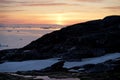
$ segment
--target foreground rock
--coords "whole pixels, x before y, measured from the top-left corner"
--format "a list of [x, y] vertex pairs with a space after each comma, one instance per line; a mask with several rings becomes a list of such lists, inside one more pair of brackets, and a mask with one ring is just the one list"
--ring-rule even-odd
[[[11, 50], [10, 52], [4, 51], [6, 52], [0, 51], [0, 59], [3, 60], [14, 60], [12, 61], [18, 60], [22, 60], [39, 59], [43, 59], [56, 57], [60, 58], [64, 60], [81, 60], [81, 58], [87, 58], [92, 57], [99, 56], [110, 53], [119, 52], [120, 52], [120, 16], [109, 16], [102, 19], [91, 21], [86, 22], [73, 25], [60, 29], [62, 30], [55, 31], [51, 33], [47, 34], [36, 40], [31, 42], [31, 43], [22, 48], [15, 50]], [[7, 55], [10, 54], [10, 56]]]
[[45, 73], [58, 72], [68, 72], [68, 69], [63, 67], [65, 62], [66, 61], [61, 61], [59, 62], [58, 62], [54, 64], [49, 67], [39, 70], [25, 71], [18, 71], [15, 73], [20, 74], [32, 74], [35, 73], [33, 74]]
[[[63, 68], [63, 65], [64, 61], [61, 61], [52, 65], [51, 67], [46, 68], [42, 70], [37, 71], [33, 70], [35, 71], [25, 71], [17, 72], [17, 74], [23, 75], [27, 75], [42, 76], [48, 76], [52, 78], [72, 78], [76, 79], [77, 78], [79, 80], [79, 79], [82, 80], [120, 80], [120, 58], [118, 58], [114, 60], [110, 60], [102, 63], [96, 64], [89, 64], [82, 66], [76, 66], [72, 68], [67, 69], [67, 72], [65, 68]], [[78, 70], [77, 72], [73, 72], [71, 71], [72, 69], [77, 70]], [[81, 72], [80, 69], [83, 68], [85, 69]]]
[[18, 76], [14, 76], [7, 73], [0, 73], [0, 80], [34, 80], [32, 79], [26, 78]]
[[68, 69], [63, 67], [65, 62], [66, 61], [61, 61], [59, 62], [58, 62], [52, 65], [51, 66], [44, 69], [40, 70], [40, 72], [64, 72], [68, 71]]
[[[0, 80], [79, 80], [81, 79], [77, 78], [72, 77], [74, 78], [70, 77], [66, 76], [67, 77], [62, 77], [63, 75], [60, 77], [56, 76], [56, 77], [53, 77], [51, 78], [47, 76], [33, 75], [21, 75], [13, 73], [0, 73]], [[55, 76], [55, 74], [53, 75]]]
[[116, 58], [118, 59], [109, 60], [102, 63], [94, 64], [88, 64], [81, 66], [75, 66], [71, 68], [68, 69], [68, 71], [73, 72], [88, 73], [97, 73], [110, 72], [120, 72], [120, 58]]
[[70, 73], [72, 72], [75, 73], [73, 72], [78, 73], [96, 73], [111, 72], [120, 72], [120, 67], [119, 69], [120, 65], [120, 58], [116, 58], [118, 59], [110, 60], [100, 63], [96, 64], [87, 64], [80, 66], [76, 66], [69, 68], [64, 67], [64, 65], [65, 61], [61, 61], [54, 64], [49, 67], [39, 70], [25, 71], [18, 71], [17, 74], [34, 74], [32, 73], [36, 74], [51, 73], [63, 72], [62, 73], [66, 72], [64, 73], [69, 72], [67, 73], [71, 72]]

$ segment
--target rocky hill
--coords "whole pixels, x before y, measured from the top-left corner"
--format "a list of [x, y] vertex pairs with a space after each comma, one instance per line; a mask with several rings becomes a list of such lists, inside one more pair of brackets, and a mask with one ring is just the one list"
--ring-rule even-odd
[[110, 53], [119, 52], [120, 52], [120, 16], [114, 15], [116, 16], [108, 16], [103, 19], [95, 20], [82, 23], [80, 23], [62, 28], [61, 30], [55, 31], [51, 33], [47, 34], [25, 46], [25, 47], [19, 49], [5, 50], [0, 51], [0, 59], [3, 60], [20, 60], [39, 59], [54, 58], [60, 58], [66, 60], [80, 60], [83, 58], [94, 57], [99, 56]]

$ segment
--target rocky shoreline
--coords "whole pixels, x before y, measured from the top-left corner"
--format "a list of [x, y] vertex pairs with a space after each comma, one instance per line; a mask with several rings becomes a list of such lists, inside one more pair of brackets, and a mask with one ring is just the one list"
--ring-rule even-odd
[[[24, 71], [18, 71], [14, 73], [0, 73], [0, 80], [36, 80], [35, 78], [42, 76], [46, 76], [49, 78], [54, 78], [56, 79], [55, 80], [59, 79], [64, 78], [62, 79], [68, 78], [68, 80], [71, 78], [74, 80], [76, 79], [85, 80], [120, 80], [120, 56], [118, 56], [118, 58], [108, 60], [100, 63], [92, 64], [87, 64], [80, 66], [76, 66], [68, 68], [64, 67], [64, 63], [67, 61], [82, 61], [82, 59], [97, 57], [99, 57], [108, 54], [112, 54], [119, 53], [120, 51], [120, 16], [108, 16], [103, 19], [90, 21], [73, 25], [63, 28], [60, 30], [47, 34], [25, 46], [21, 48], [17, 49], [1, 50], [0, 53], [0, 63], [2, 63], [6, 61], [17, 61], [34, 60], [34, 59], [38, 60], [42, 60], [52, 58], [58, 58], [61, 60], [60, 61], [46, 68], [40, 70]], [[43, 80], [45, 79], [40, 78], [37, 80]], [[29, 76], [29, 78], [25, 78], [25, 76]], [[53, 80], [54, 80], [54, 79], [50, 79]]]
[[110, 71], [108, 72], [94, 73], [82, 73], [68, 72], [56, 72], [42, 73], [38, 73], [34, 72], [31, 74], [23, 74], [9, 73], [0, 73], [0, 79], [3, 80], [120, 80], [120, 71], [115, 72], [117, 71]]
[[[16, 79], [19, 80], [57, 80], [61, 79], [66, 80], [71, 80], [69, 79], [74, 80], [119, 80], [120, 78], [120, 68], [119, 70], [120, 64], [119, 65], [120, 61], [120, 58], [116, 58], [118, 59], [110, 60], [109, 60], [103, 63], [95, 64], [89, 64], [82, 66], [76, 66], [71, 68], [67, 68], [63, 67], [65, 62], [66, 61], [61, 61], [54, 64], [49, 67], [39, 70], [25, 71], [19, 71], [12, 73], [0, 73], [0, 74], [5, 75], [3, 76], [1, 76], [0, 75], [0, 79], [3, 78], [5, 78], [5, 79], [3, 80], [8, 80], [7, 77], [8, 78], [8, 77], [12, 77], [11, 79], [8, 79], [10, 80], [15, 80], [13, 79], [12, 78], [16, 78]], [[6, 78], [4, 76], [7, 76]], [[21, 79], [17, 79], [18, 78], [19, 78]]]

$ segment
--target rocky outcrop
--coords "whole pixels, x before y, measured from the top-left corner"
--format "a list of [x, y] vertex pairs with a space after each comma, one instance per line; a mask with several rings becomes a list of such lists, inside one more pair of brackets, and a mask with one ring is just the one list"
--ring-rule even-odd
[[64, 66], [65, 61], [61, 61], [59, 62], [58, 62], [52, 65], [51, 66], [44, 69], [40, 70], [40, 72], [64, 72], [68, 71], [67, 68], [62, 67]]
[[116, 58], [118, 59], [110, 60], [100, 63], [96, 64], [88, 64], [81, 66], [75, 66], [71, 68], [70, 68], [67, 70], [71, 72], [75, 72], [88, 73], [97, 73], [110, 72], [120, 72], [120, 67], [119, 69], [120, 65], [120, 58]]
[[91, 68], [88, 66], [89, 68], [90, 69], [86, 70], [86, 72], [91, 73], [92, 72], [96, 73], [97, 71], [97, 73], [100, 72], [98, 73], [103, 72], [111, 72], [115, 71], [113, 72], [117, 71], [115, 72], [120, 72], [120, 68], [119, 70], [120, 64], [120, 59], [116, 59], [114, 60], [110, 60], [103, 63], [96, 64], [92, 67]]
[[[65, 60], [81, 60], [81, 58], [85, 58], [92, 57], [100, 56], [105, 54], [117, 52], [120, 52], [120, 16], [108, 16], [103, 19], [95, 20], [86, 22], [73, 25], [65, 27], [60, 30], [47, 34], [25, 46], [26, 47], [21, 48], [14, 52], [14, 51], [10, 53], [16, 53], [9, 57], [3, 56], [5, 57], [1, 59], [3, 60], [5, 59], [14, 60], [18, 60], [35, 59], [41, 59], [57, 57], [62, 59]], [[1, 54], [1, 50], [0, 52]], [[23, 57], [24, 55], [24, 59]], [[22, 56], [19, 56], [20, 55]]]

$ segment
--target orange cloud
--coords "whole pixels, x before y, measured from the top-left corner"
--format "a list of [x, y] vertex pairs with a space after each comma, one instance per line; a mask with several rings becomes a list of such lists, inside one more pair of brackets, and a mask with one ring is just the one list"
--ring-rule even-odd
[[104, 0], [76, 0], [74, 1], [85, 2], [100, 2]]
[[109, 7], [103, 7], [106, 9], [116, 9], [120, 10], [120, 6], [113, 6]]
[[25, 10], [0, 10], [0, 12], [4, 12], [2, 13], [7, 12], [20, 12]]
[[78, 5], [76, 4], [63, 3], [39, 3], [33, 4], [35, 3], [31, 4], [22, 4], [22, 6], [65, 6], [65, 5], [69, 6], [74, 5]]
[[0, 20], [2, 18], [6, 18], [6, 16], [4, 15], [0, 15]]
[[[46, 1], [42, 0], [44, 1], [38, 0], [26, 0], [22, 1], [12, 0], [0, 0], [0, 7], [14, 7], [18, 6], [16, 7], [25, 6], [69, 6], [78, 5], [78, 4], [66, 2], [54, 2], [57, 0], [44, 0]], [[9, 4], [10, 4], [10, 5], [9, 6]]]
[[4, 4], [11, 3], [17, 3], [17, 1], [11, 0], [0, 0], [0, 4]]

